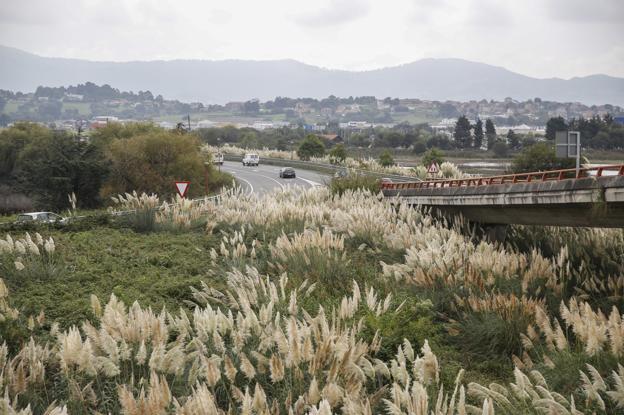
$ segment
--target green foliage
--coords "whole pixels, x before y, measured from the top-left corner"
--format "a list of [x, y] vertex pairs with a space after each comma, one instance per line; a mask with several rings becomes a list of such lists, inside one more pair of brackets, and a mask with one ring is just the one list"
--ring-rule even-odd
[[341, 195], [347, 191], [352, 190], [361, 189], [370, 191], [373, 194], [377, 194], [381, 189], [379, 180], [375, 177], [357, 174], [350, 174], [344, 177], [335, 177], [331, 179], [329, 186], [332, 193], [335, 194]]
[[59, 322], [64, 328], [91, 316], [89, 298], [92, 293], [105, 301], [113, 293], [129, 305], [136, 300], [146, 306], [150, 305], [155, 310], [160, 310], [163, 306], [176, 311], [190, 296], [189, 286], [197, 286], [202, 279], [220, 286], [220, 279], [209, 274], [211, 266], [208, 252], [212, 246], [218, 249], [218, 241], [203, 232], [171, 233], [166, 232], [152, 233], [136, 233], [132, 230], [101, 227], [90, 230], [67, 233], [59, 231], [48, 233], [55, 239], [60, 262], [66, 266], [56, 278], [23, 278], [9, 287], [14, 306], [27, 315], [36, 315], [43, 309], [48, 320]]
[[507, 156], [509, 148], [508, 149], [508, 145], [501, 141], [497, 141], [494, 145], [492, 149], [496, 157], [502, 158]]
[[99, 190], [108, 172], [108, 164], [102, 151], [96, 146], [83, 142], [63, 133], [55, 133], [50, 137], [35, 138], [19, 155], [16, 170], [22, 181], [21, 187], [29, 194], [33, 195], [38, 202], [38, 206], [60, 209], [68, 206], [67, 194], [75, 193], [79, 203], [84, 207], [94, 207], [99, 205]]
[[483, 143], [484, 135], [483, 126], [483, 122], [479, 119], [478, 119], [474, 127], [474, 146], [476, 149], [480, 149]]
[[379, 158], [379, 162], [381, 166], [385, 167], [389, 167], [394, 165], [395, 164], [392, 155], [389, 150], [385, 150], [382, 153]]
[[123, 124], [115, 122], [109, 122], [106, 126], [97, 129], [91, 133], [90, 139], [95, 144], [104, 147], [109, 145], [116, 139], [127, 139], [139, 135], [143, 135], [160, 131], [161, 129], [155, 126], [151, 123], [135, 123]]
[[414, 143], [413, 150], [415, 154], [423, 154], [426, 150], [427, 152], [427, 143], [423, 141], [416, 141], [418, 142]]
[[554, 149], [552, 145], [545, 143], [538, 143], [523, 150], [519, 155], [514, 158], [512, 165], [512, 171], [516, 173], [523, 172], [527, 172], [542, 171], [569, 168], [573, 168], [575, 163], [573, 159], [562, 159], [556, 158]]
[[563, 117], [559, 116], [560, 117], [554, 117], [549, 119], [546, 125], [546, 131], [545, 135], [547, 139], [551, 140], [555, 140], [555, 133], [558, 131], [568, 131], [568, 125]]
[[434, 162], [439, 165], [444, 162], [444, 152], [434, 147], [427, 151], [423, 156], [420, 163], [426, 167], [430, 166]]
[[441, 325], [437, 325], [434, 320], [435, 313], [431, 301], [420, 299], [411, 295], [405, 295], [394, 300], [395, 305], [404, 304], [399, 311], [386, 313], [380, 316], [370, 313], [365, 318], [366, 328], [363, 333], [367, 340], [372, 339], [376, 331], [383, 338], [382, 347], [377, 354], [378, 358], [385, 360], [394, 356], [398, 347], [407, 339], [415, 349], [420, 349], [426, 340], [435, 343], [441, 336]]
[[204, 194], [204, 167], [214, 174], [213, 166], [205, 166], [197, 138], [191, 135], [181, 135], [161, 130], [150, 133], [133, 136], [128, 139], [116, 139], [110, 144], [111, 170], [110, 178], [102, 190], [103, 195], [110, 196], [133, 191], [151, 193], [155, 193], [162, 197], [175, 194], [174, 181], [191, 181], [188, 194], [191, 197]]
[[250, 131], [249, 131], [245, 133], [244, 133], [241, 140], [241, 147], [248, 149], [254, 149], [259, 148], [259, 145], [257, 136], [254, 132]]
[[494, 124], [490, 118], [486, 119], [485, 128], [485, 136], [487, 140], [487, 144], [488, 150], [492, 148], [496, 140], [497, 134], [496, 135], [496, 130]]
[[80, 141], [64, 133], [52, 131], [35, 124], [20, 123], [0, 133], [0, 181], [9, 185], [12, 191], [7, 197], [16, 197], [20, 194], [33, 200], [38, 207], [45, 209], [60, 209], [68, 206], [67, 195], [74, 192], [80, 205], [84, 207], [93, 207], [99, 203], [99, 189], [106, 176], [108, 168], [103, 152], [96, 146]]
[[460, 349], [480, 359], [485, 357], [496, 359], [507, 356], [522, 355], [522, 344], [520, 335], [525, 333], [528, 324], [532, 323], [532, 317], [517, 311], [511, 316], [503, 317], [494, 312], [472, 312], [466, 314], [462, 320], [456, 324], [457, 332], [453, 339]]
[[347, 157], [347, 153], [346, 149], [344, 145], [340, 143], [333, 147], [330, 152], [329, 155], [332, 161], [332, 163], [339, 164], [344, 162]]
[[518, 135], [511, 129], [510, 129], [507, 134], [507, 142], [508, 144], [511, 149], [516, 149], [519, 147], [520, 141]]
[[455, 126], [454, 133], [454, 137], [455, 141], [460, 148], [467, 148], [471, 146], [471, 126], [470, 122], [465, 115], [461, 115], [458, 119]]
[[297, 154], [301, 160], [309, 160], [313, 157], [322, 157], [325, 153], [325, 147], [322, 141], [315, 135], [309, 134], [303, 141], [299, 146], [297, 150]]

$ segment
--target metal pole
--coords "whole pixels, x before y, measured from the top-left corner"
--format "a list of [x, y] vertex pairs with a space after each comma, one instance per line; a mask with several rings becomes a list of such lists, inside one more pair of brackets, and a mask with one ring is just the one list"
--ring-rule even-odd
[[577, 133], [577, 145], [576, 164], [576, 178], [579, 178], [580, 172], [580, 154], [581, 150], [580, 141], [580, 133]]

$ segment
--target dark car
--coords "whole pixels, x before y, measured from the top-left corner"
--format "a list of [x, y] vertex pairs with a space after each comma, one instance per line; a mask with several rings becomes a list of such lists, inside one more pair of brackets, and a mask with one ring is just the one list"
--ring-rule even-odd
[[282, 178], [295, 178], [296, 176], [295, 170], [293, 168], [289, 167], [283, 167], [285, 168], [281, 168], [279, 172], [279, 177]]

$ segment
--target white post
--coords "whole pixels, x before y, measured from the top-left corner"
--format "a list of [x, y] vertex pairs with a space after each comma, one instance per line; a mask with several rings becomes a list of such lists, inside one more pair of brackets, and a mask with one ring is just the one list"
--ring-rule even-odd
[[576, 178], [578, 178], [580, 173], [580, 154], [581, 150], [580, 139], [580, 133], [577, 133], [577, 143], [576, 162]]

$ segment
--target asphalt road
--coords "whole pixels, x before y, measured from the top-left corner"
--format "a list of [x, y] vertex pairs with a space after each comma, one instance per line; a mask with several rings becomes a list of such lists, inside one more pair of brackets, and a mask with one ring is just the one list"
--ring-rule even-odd
[[314, 171], [306, 170], [295, 168], [296, 176], [295, 180], [291, 178], [287, 179], [279, 178], [279, 174], [280, 166], [270, 165], [263, 165], [261, 160], [259, 166], [242, 166], [242, 162], [225, 161], [221, 169], [233, 175], [243, 188], [245, 188], [251, 193], [263, 194], [279, 188], [283, 189], [289, 186], [310, 187], [323, 185], [329, 180], [330, 176]]

